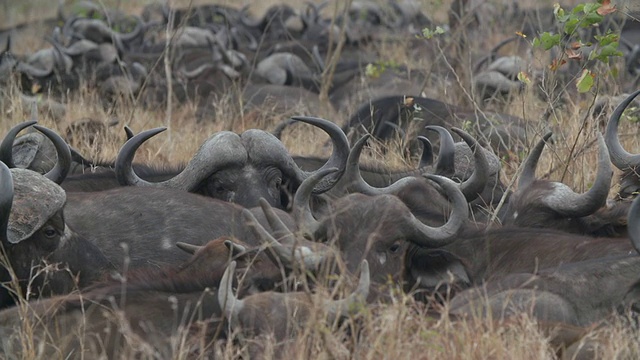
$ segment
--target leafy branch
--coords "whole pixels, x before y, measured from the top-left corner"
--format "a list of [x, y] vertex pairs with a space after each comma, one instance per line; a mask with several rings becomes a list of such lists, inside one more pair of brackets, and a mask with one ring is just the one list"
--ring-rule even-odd
[[[594, 27], [603, 22], [606, 16], [618, 10], [608, 0], [599, 0], [594, 3], [585, 3], [579, 4], [570, 11], [566, 11], [558, 4], [554, 4], [554, 16], [561, 28], [559, 33], [543, 32], [533, 40], [532, 45], [547, 51], [557, 47], [560, 51], [560, 55], [553, 59], [548, 69], [555, 72], [569, 61], [584, 61], [584, 50], [588, 51], [587, 61], [596, 60], [608, 66], [610, 58], [623, 56], [622, 52], [618, 50], [620, 35], [609, 30], [603, 35], [594, 36], [595, 42], [583, 42], [580, 38], [580, 30]], [[590, 91], [594, 85], [597, 74], [593, 68], [589, 69], [585, 63], [581, 74], [576, 80], [576, 87], [579, 92], [584, 93]]]

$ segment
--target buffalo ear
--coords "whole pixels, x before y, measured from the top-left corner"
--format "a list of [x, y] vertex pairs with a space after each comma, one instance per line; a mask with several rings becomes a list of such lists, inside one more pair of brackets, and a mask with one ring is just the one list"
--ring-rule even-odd
[[416, 281], [419, 287], [434, 290], [443, 287], [467, 288], [471, 283], [470, 278], [463, 260], [455, 255], [447, 251], [439, 249], [420, 249], [413, 254], [409, 271], [411, 275]]

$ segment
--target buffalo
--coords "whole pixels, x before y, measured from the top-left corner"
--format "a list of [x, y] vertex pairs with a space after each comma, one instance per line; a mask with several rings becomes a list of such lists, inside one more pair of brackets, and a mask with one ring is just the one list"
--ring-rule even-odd
[[254, 358], [262, 358], [267, 347], [265, 341], [275, 340], [277, 345], [273, 350], [276, 357], [282, 356], [286, 350], [286, 344], [288, 339], [303, 332], [308, 322], [312, 320], [318, 320], [318, 316], [326, 316], [326, 320], [329, 326], [350, 315], [355, 315], [359, 309], [357, 305], [365, 302], [369, 292], [370, 275], [367, 260], [363, 260], [360, 266], [360, 277], [356, 290], [346, 298], [341, 300], [334, 300], [316, 297], [304, 292], [281, 293], [275, 292], [263, 292], [240, 299], [234, 295], [232, 287], [232, 276], [236, 271], [236, 262], [231, 263], [222, 278], [218, 295], [218, 301], [225, 317], [229, 322], [232, 329], [238, 329], [244, 338], [251, 338], [249, 345], [249, 357]]
[[[113, 268], [97, 247], [72, 230], [65, 221], [63, 211], [66, 201], [65, 193], [58, 185], [41, 175], [30, 170], [16, 168], [9, 170], [5, 164], [0, 162], [0, 181], [2, 188], [0, 231], [2, 243], [2, 267], [0, 271], [0, 277], [4, 285], [0, 290], [0, 308], [13, 304], [16, 298], [31, 298], [69, 292], [77, 287], [85, 287]], [[48, 266], [42, 267], [43, 263]]]
[[551, 137], [552, 133], [547, 133], [532, 150], [523, 165], [523, 169], [518, 182], [518, 190], [511, 195], [506, 211], [503, 215], [502, 221], [503, 225], [514, 225], [524, 227], [536, 227], [553, 228], [575, 233], [606, 236], [622, 235], [626, 232], [625, 227], [626, 207], [622, 206], [622, 213], [614, 209], [605, 208], [613, 174], [606, 144], [602, 137], [598, 132], [598, 168], [596, 178], [591, 188], [583, 194], [578, 194], [562, 183], [538, 179], [534, 176], [538, 160], [545, 145]]
[[640, 271], [640, 223], [636, 220], [640, 219], [640, 201], [635, 200], [629, 211], [629, 235], [634, 251], [627, 255], [604, 251], [601, 258], [572, 262], [533, 273], [514, 273], [492, 282], [488, 282], [481, 288], [471, 289], [454, 297], [450, 305], [450, 311], [454, 314], [478, 314], [486, 316], [490, 313], [499, 318], [510, 317], [515, 312], [528, 311], [538, 320], [561, 322], [581, 326], [586, 326], [598, 321], [615, 311], [618, 306], [638, 300], [634, 296], [637, 292], [638, 275]]
[[[180, 329], [191, 328], [193, 334], [205, 334], [212, 337], [205, 342], [226, 335], [221, 308], [218, 302], [217, 290], [230, 258], [238, 264], [238, 272], [245, 277], [244, 284], [249, 284], [253, 274], [264, 279], [263, 253], [254, 251], [236, 240], [221, 238], [210, 242], [181, 267], [170, 267], [159, 269], [143, 269], [129, 273], [126, 278], [107, 280], [95, 284], [81, 293], [51, 298], [28, 304], [24, 307], [16, 307], [0, 312], [0, 332], [2, 336], [2, 353], [9, 358], [17, 358], [29, 352], [29, 343], [24, 341], [22, 335], [28, 326], [33, 337], [28, 340], [33, 345], [47, 343], [41, 351], [46, 356], [78, 359], [88, 357], [105, 356], [115, 358], [150, 355], [166, 358], [172, 357], [172, 351], [181, 351], [172, 348], [166, 338], [178, 336]], [[127, 334], [120, 331], [124, 328], [130, 329]], [[184, 346], [197, 345], [184, 338], [189, 343]], [[205, 347], [199, 350], [206, 352], [209, 348]]]
[[[416, 245], [431, 248], [438, 248], [453, 241], [468, 217], [468, 208], [465, 200], [457, 185], [447, 178], [431, 175], [426, 176], [441, 187], [453, 203], [452, 213], [443, 225], [435, 227], [427, 225], [416, 218], [398, 197], [391, 195], [382, 195], [370, 196], [362, 194], [350, 194], [330, 202], [328, 212], [316, 219], [310, 208], [310, 196], [313, 185], [324, 173], [318, 173], [299, 189], [294, 198], [293, 215], [301, 232], [297, 235], [289, 230], [283, 225], [278, 225], [279, 217], [268, 213], [273, 210], [265, 202], [261, 204], [274, 231], [274, 236], [264, 230], [260, 232], [264, 242], [271, 243], [276, 242], [275, 235], [303, 241], [300, 234], [326, 245], [321, 247], [302, 246], [295, 258], [301, 260], [310, 271], [316, 271], [320, 265], [331, 260], [337, 253], [344, 262], [346, 271], [355, 273], [360, 262], [366, 258], [371, 268], [372, 282], [376, 285], [369, 295], [369, 302], [385, 293], [379, 288], [388, 285], [389, 278], [393, 280], [393, 286], [414, 283], [405, 275], [411, 275], [418, 260], [411, 263], [407, 256], [411, 248]], [[438, 214], [436, 219], [442, 222], [446, 215]]]

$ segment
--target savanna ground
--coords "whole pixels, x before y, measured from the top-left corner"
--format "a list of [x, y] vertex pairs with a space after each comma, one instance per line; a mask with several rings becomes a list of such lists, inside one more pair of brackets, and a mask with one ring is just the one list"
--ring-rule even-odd
[[[505, 324], [483, 319], [454, 320], [426, 313], [423, 305], [416, 302], [409, 296], [396, 293], [391, 303], [369, 308], [354, 322], [358, 332], [348, 332], [344, 328], [330, 332], [320, 323], [311, 324], [290, 349], [287, 358], [446, 359], [536, 359], [553, 358], [555, 354], [549, 343], [549, 331], [545, 332], [525, 314]], [[172, 108], [145, 109], [135, 105], [135, 100], [112, 109], [105, 109], [92, 89], [84, 89], [68, 100], [66, 114], [56, 118], [41, 110], [39, 122], [61, 133], [70, 124], [84, 117], [106, 122], [119, 122], [92, 144], [81, 141], [71, 143], [87, 158], [113, 160], [124, 140], [123, 125], [129, 125], [135, 132], [166, 125], [169, 129], [138, 151], [137, 161], [155, 164], [173, 164], [187, 162], [206, 138], [220, 130], [243, 131], [250, 128], [272, 129], [288, 114], [241, 112], [235, 98], [221, 98], [216, 107], [215, 120], [196, 122], [194, 104], [173, 104]], [[562, 181], [577, 191], [584, 191], [595, 177], [596, 154], [595, 133], [602, 130], [602, 125], [590, 115], [597, 93], [621, 94], [619, 79], [604, 74], [590, 93], [578, 95], [573, 90], [562, 105], [536, 95], [540, 91], [534, 83], [507, 101], [494, 104], [489, 108], [521, 117], [540, 126], [528, 136], [530, 144], [538, 140], [544, 127], [548, 125], [556, 129], [557, 141], [545, 151], [538, 169], [538, 175]], [[498, 27], [483, 29], [481, 35], [475, 34], [467, 52], [463, 52], [457, 74], [447, 88], [428, 83], [424, 92], [440, 100], [483, 111], [471, 90], [469, 74], [473, 61], [464, 55], [476, 56], [512, 34]], [[602, 339], [598, 355], [602, 358], [638, 358], [640, 354], [637, 334], [614, 322], [589, 332], [588, 336]], [[0, 29], [53, 16], [57, 10], [51, 0], [0, 0]], [[285, 134], [283, 141], [291, 153], [305, 155], [328, 155], [329, 150], [323, 147], [327, 137], [318, 131], [309, 131], [310, 126], [298, 126]], [[409, 40], [380, 45], [380, 60], [402, 64], [414, 69], [429, 69], [433, 59], [407, 56], [411, 49]], [[30, 117], [30, 108], [23, 105], [15, 89], [9, 89], [10, 95], [2, 101], [0, 133], [5, 133], [12, 126]], [[446, 24], [450, 0], [421, 0], [422, 10], [438, 24]], [[13, 44], [15, 53], [26, 54], [47, 46], [41, 33], [36, 29]], [[382, 154], [378, 152], [371, 153], [369, 161], [382, 162], [395, 168], [415, 166], [415, 159], [404, 159], [399, 149]], [[640, 152], [637, 124], [623, 120], [620, 131], [623, 144], [630, 152]], [[518, 168], [525, 153], [510, 154], [503, 163], [503, 181], [508, 184], [517, 176]], [[101, 2], [105, 7], [118, 8], [130, 13], [139, 13], [151, 0], [116, 1], [106, 0]], [[299, 114], [325, 117], [342, 125], [349, 113], [338, 113], [328, 108], [312, 113], [301, 103]], [[232, 359], [242, 357], [242, 349], [238, 345], [218, 344], [215, 351], [216, 357]], [[300, 0], [266, 0], [251, 5], [251, 11], [258, 15], [273, 3], [288, 3], [299, 9], [304, 2]], [[532, 69], [547, 69], [549, 55], [536, 49], [528, 54]], [[211, 2], [239, 7], [236, 1], [197, 1], [179, 0], [170, 2], [171, 6], [182, 7]], [[176, 346], [173, 358], [191, 358], [188, 348]], [[520, 6], [550, 5], [552, 1], [519, 1]], [[563, 1], [563, 6], [569, 8], [580, 1]], [[333, 3], [324, 10], [328, 15], [335, 10]], [[620, 66], [620, 60], [614, 60], [610, 66], [614, 68]], [[36, 351], [23, 358], [39, 358]], [[551, 110], [551, 115], [546, 121], [541, 115]], [[507, 55], [512, 48], [508, 47], [500, 52]], [[444, 41], [436, 39], [421, 41]]]

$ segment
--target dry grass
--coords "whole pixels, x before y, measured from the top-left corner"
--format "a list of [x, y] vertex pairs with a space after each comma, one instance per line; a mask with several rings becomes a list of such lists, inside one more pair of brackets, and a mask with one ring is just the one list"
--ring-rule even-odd
[[[319, 358], [324, 359], [396, 359], [401, 358], [430, 359], [552, 359], [555, 355], [549, 344], [550, 334], [542, 331], [526, 314], [506, 324], [477, 319], [455, 320], [427, 313], [424, 305], [405, 295], [396, 295], [390, 303], [365, 309], [357, 318], [332, 331], [321, 321], [308, 324], [303, 336], [298, 336], [288, 348], [287, 359]], [[588, 188], [595, 177], [597, 151], [594, 140], [596, 131], [603, 130], [589, 115], [593, 95], [570, 99], [563, 107], [557, 106], [549, 124], [556, 129], [557, 141], [544, 152], [538, 171], [539, 175], [564, 182], [578, 192]], [[250, 128], [271, 129], [287, 115], [262, 112], [241, 113], [234, 111], [236, 99], [226, 98], [217, 103], [216, 120], [197, 123], [194, 119], [196, 110], [192, 104], [176, 104], [171, 110], [171, 134], [161, 134], [140, 149], [136, 161], [154, 164], [186, 163], [206, 138], [220, 130], [243, 131]], [[113, 160], [124, 140], [123, 125], [128, 125], [136, 132], [165, 125], [165, 110], [125, 106], [108, 113], [102, 106], [94, 91], [86, 90], [75, 96], [67, 104], [66, 114], [56, 120], [40, 107], [40, 122], [62, 134], [68, 125], [82, 118], [90, 118], [105, 122], [118, 121], [118, 125], [111, 127], [93, 143], [73, 143], [87, 158]], [[243, 358], [245, 343], [219, 342], [212, 344], [204, 341], [203, 331], [195, 325], [168, 338], [170, 345], [161, 358], [186, 359], [215, 357], [233, 359]], [[637, 358], [640, 353], [636, 335], [618, 323], [589, 331], [588, 338], [601, 339], [598, 358]], [[35, 0], [24, 2], [0, 0], [0, 28], [56, 16], [50, 0]], [[328, 150], [323, 145], [328, 138], [321, 131], [298, 125], [285, 133], [284, 143], [293, 154], [328, 155]], [[505, 106], [499, 106], [501, 111], [522, 117], [544, 128], [541, 116], [550, 105], [536, 96], [533, 86], [514, 98]], [[404, 64], [413, 69], [430, 68], [432, 59], [407, 55], [413, 50], [414, 41], [383, 44], [377, 51], [382, 55], [381, 60]], [[429, 95], [448, 102], [474, 103], [464, 91], [469, 89], [468, 76], [461, 74], [447, 88], [437, 84], [424, 89]], [[25, 107], [15, 91], [3, 102], [0, 133], [4, 133], [12, 126], [30, 117], [29, 106]], [[21, 332], [26, 352], [0, 355], [9, 358], [36, 359], [45, 358], [30, 332]], [[619, 128], [625, 148], [636, 153], [640, 148], [637, 125], [624, 120]], [[370, 159], [397, 168], [415, 164], [401, 156], [402, 150], [385, 153], [373, 151]], [[445, 22], [449, 1], [422, 0], [423, 8], [439, 23]], [[38, 29], [24, 35], [26, 40], [17, 44], [17, 53], [26, 53], [45, 46]], [[140, 358], [157, 358], [158, 354], [129, 331], [130, 349]], [[129, 12], [138, 12], [150, 0], [104, 0], [105, 7], [118, 7]], [[516, 173], [524, 154], [515, 154], [514, 158], [504, 164], [504, 182], [508, 183]], [[510, 35], [496, 29], [489, 29], [483, 41], [492, 45]], [[545, 68], [545, 54], [534, 54], [532, 65], [537, 68]], [[267, 0], [251, 6], [252, 11], [259, 13], [277, 0]], [[342, 125], [348, 114], [334, 114], [331, 119]], [[189, 0], [170, 1], [173, 6], [188, 6]], [[538, 141], [541, 131], [530, 134], [530, 143]], [[300, 113], [311, 115], [324, 115], [311, 113], [301, 104]], [[474, 52], [488, 47], [482, 44], [475, 44]], [[238, 5], [234, 0], [215, 2], [230, 5]], [[291, 5], [300, 6], [301, 0], [287, 0]], [[272, 358], [267, 348], [263, 354], [266, 359]], [[133, 353], [124, 353], [120, 358], [129, 358]], [[129, 329], [129, 324], [121, 324], [121, 330]]]

